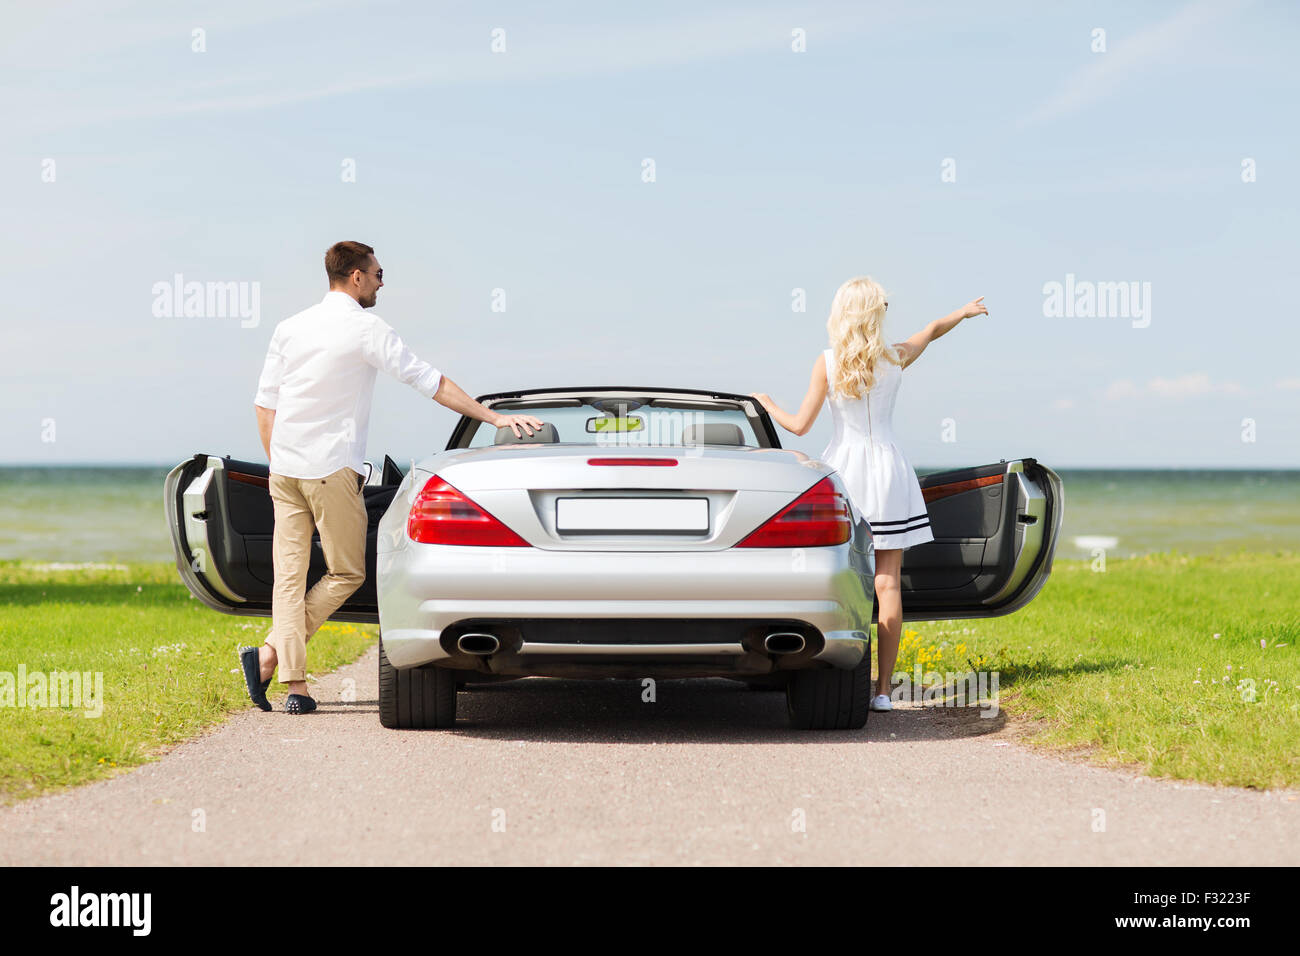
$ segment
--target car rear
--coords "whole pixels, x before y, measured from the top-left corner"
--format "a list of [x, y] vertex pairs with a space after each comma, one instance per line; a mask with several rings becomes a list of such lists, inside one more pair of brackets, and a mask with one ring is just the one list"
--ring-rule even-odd
[[861, 582], [869, 562], [869, 533], [855, 520], [838, 479], [824, 465], [810, 468], [798, 453], [760, 449], [708, 449], [694, 456], [667, 449], [573, 449], [521, 446], [474, 459], [454, 458], [434, 470], [415, 470], [381, 527], [380, 541], [395, 545], [377, 556], [381, 624], [388, 659], [398, 668], [434, 663], [485, 674], [608, 677], [758, 675], [804, 667], [855, 665], [864, 652], [873, 605]]

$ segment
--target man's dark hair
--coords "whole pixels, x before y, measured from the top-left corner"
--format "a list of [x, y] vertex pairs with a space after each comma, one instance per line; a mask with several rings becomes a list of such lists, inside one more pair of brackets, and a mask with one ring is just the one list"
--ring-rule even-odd
[[328, 249], [325, 256], [325, 266], [331, 285], [345, 282], [353, 271], [357, 269], [365, 270], [369, 263], [369, 257], [375, 252], [372, 247], [363, 243], [352, 241], [343, 241], [335, 244]]

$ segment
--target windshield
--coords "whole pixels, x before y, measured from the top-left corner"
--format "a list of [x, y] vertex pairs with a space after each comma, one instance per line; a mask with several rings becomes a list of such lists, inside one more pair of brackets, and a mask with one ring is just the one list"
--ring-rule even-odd
[[[646, 397], [594, 396], [495, 401], [489, 405], [495, 411], [529, 414], [552, 426], [556, 442], [623, 447], [677, 446], [700, 444], [739, 447], [768, 447], [770, 443], [759, 438], [762, 427], [758, 420], [749, 418], [739, 402]], [[499, 443], [496, 428], [471, 419], [458, 447], [480, 448]]]

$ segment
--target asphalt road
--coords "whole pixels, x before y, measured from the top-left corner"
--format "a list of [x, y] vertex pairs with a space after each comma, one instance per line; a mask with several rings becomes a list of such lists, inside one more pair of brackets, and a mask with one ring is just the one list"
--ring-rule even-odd
[[976, 711], [912, 707], [871, 716], [864, 732], [796, 733], [787, 729], [783, 694], [753, 692], [727, 680], [659, 682], [654, 703], [644, 703], [639, 682], [531, 680], [476, 688], [460, 696], [460, 719], [455, 731], [388, 731], [378, 725], [375, 649], [358, 662], [320, 680], [312, 689], [322, 708], [308, 717], [248, 710], [153, 763], [102, 782], [0, 809], [0, 864], [19, 864], [996, 864], [1296, 864], [1300, 833], [1300, 795], [1293, 791], [1258, 792], [1161, 781], [1026, 750], [1005, 718], [981, 719]]

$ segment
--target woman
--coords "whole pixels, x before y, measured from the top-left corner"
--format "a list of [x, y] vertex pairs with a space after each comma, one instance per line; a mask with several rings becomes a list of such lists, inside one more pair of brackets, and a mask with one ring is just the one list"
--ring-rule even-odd
[[843, 284], [835, 295], [827, 325], [831, 346], [815, 360], [809, 389], [796, 415], [787, 414], [766, 393], [752, 393], [777, 423], [800, 437], [809, 431], [829, 394], [835, 435], [820, 457], [842, 477], [851, 501], [871, 527], [875, 550], [875, 588], [878, 610], [878, 675], [871, 710], [891, 711], [891, 679], [897, 657], [902, 619], [900, 576], [903, 549], [933, 540], [925, 502], [914, 470], [892, 438], [891, 419], [902, 371], [918, 359], [929, 343], [947, 333], [965, 318], [987, 313], [981, 297], [929, 325], [905, 341], [888, 347], [882, 334], [887, 304], [884, 290], [869, 277], [857, 277]]

